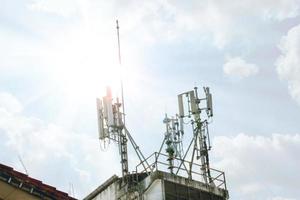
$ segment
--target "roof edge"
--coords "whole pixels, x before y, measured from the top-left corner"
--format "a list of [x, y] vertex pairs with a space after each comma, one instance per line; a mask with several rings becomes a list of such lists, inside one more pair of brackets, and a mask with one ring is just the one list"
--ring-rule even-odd
[[114, 182], [120, 178], [116, 175], [114, 175], [107, 180], [101, 185], [92, 192], [82, 200], [90, 200], [94, 198], [96, 196], [101, 192], [103, 191], [110, 185]]

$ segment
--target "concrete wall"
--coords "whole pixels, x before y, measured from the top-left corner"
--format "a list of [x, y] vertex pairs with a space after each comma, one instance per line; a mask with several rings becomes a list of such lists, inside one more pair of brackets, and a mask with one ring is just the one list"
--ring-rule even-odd
[[115, 183], [113, 183], [110, 185], [103, 191], [93, 198], [93, 200], [114, 200], [118, 198], [116, 196], [117, 192], [117, 184]]
[[[183, 199], [212, 199], [209, 197], [213, 196], [215, 200], [223, 200], [228, 199], [228, 194], [226, 190], [220, 189], [215, 187], [211, 187], [202, 183], [198, 181], [189, 180], [185, 178], [164, 172], [157, 171], [148, 176], [137, 185], [136, 188], [130, 188], [131, 192], [127, 192], [126, 188], [119, 188], [119, 181], [117, 177], [113, 177], [101, 186], [91, 193], [90, 197], [84, 200], [117, 200], [117, 196], [122, 200], [141, 200], [138, 191], [142, 192], [143, 200], [161, 200], [174, 199], [174, 194], [175, 197], [179, 196]], [[167, 182], [173, 183], [166, 188], [164, 187], [167, 186]], [[208, 198], [205, 197], [207, 193], [208, 194]], [[166, 194], [168, 197], [167, 199]]]
[[[162, 180], [158, 179], [154, 181], [153, 182], [145, 192], [143, 195], [144, 200], [164, 200], [163, 189]], [[118, 183], [115, 182], [110, 185], [104, 190], [95, 196], [92, 200], [117, 200], [117, 194], [121, 191], [118, 191]], [[131, 194], [130, 196], [131, 198], [129, 199], [138, 199], [138, 195]], [[125, 196], [124, 196], [120, 199], [125, 199]]]
[[163, 189], [162, 180], [158, 179], [156, 180], [155, 180], [145, 192], [143, 196], [144, 196], [144, 200], [164, 200]]

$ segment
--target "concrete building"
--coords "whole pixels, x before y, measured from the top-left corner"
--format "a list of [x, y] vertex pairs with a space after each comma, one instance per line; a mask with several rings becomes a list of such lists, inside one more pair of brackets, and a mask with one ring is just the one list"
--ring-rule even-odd
[[91, 193], [86, 197], [85, 196], [84, 200], [224, 200], [228, 199], [228, 194], [227, 190], [223, 187], [210, 186], [201, 182], [190, 179], [165, 172], [161, 171], [156, 171], [149, 174], [139, 174], [138, 182], [135, 184], [133, 180], [133, 176], [138, 176], [135, 174], [130, 175], [129, 178], [132, 178], [130, 182], [128, 187], [122, 187], [122, 178], [120, 178], [115, 175], [113, 176]]
[[[229, 197], [226, 184], [225, 176], [224, 172], [210, 168], [211, 178], [209, 182], [205, 182], [202, 178], [202, 174], [198, 173], [199, 169], [202, 166], [195, 163], [191, 163], [191, 170], [186, 171], [185, 167], [178, 168], [178, 174], [175, 169], [171, 174], [170, 168], [166, 159], [168, 155], [162, 154], [158, 157], [158, 153], [154, 153], [147, 158], [147, 159], [136, 166], [135, 171], [127, 176], [122, 178], [115, 175], [109, 179], [84, 198], [84, 200], [227, 200]], [[148, 168], [144, 169], [143, 164], [147, 162], [150, 163]], [[185, 162], [186, 167], [190, 162]]]
[[66, 193], [58, 190], [56, 188], [49, 185], [45, 184], [40, 181], [30, 177], [25, 174], [21, 173], [6, 165], [0, 164], [0, 200], [38, 200], [42, 199], [49, 200], [76, 200], [75, 198], [71, 197]]

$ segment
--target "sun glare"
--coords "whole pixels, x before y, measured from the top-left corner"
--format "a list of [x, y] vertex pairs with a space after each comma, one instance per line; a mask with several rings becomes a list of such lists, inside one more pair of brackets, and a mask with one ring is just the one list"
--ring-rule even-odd
[[114, 94], [120, 96], [120, 81], [122, 76], [124, 80], [131, 80], [130, 76], [135, 73], [132, 71], [128, 73], [124, 66], [120, 67], [118, 63], [117, 46], [116, 41], [114, 41], [115, 37], [111, 36], [107, 38], [102, 38], [92, 32], [82, 31], [75, 31], [77, 32], [72, 32], [62, 40], [56, 40], [57, 43], [52, 50], [49, 57], [47, 59], [51, 65], [49, 68], [50, 75], [55, 82], [59, 85], [64, 92], [65, 95], [77, 101], [88, 98], [91, 99], [105, 95], [105, 90], [107, 86], [111, 87]]

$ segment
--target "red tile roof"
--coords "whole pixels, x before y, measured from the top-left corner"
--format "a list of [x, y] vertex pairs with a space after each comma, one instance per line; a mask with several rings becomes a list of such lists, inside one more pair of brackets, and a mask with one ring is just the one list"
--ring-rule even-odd
[[10, 167], [2, 164], [0, 164], [0, 181], [3, 181], [15, 187], [19, 187], [20, 189], [38, 197], [43, 198], [51, 199], [68, 200], [76, 200], [75, 198], [71, 197], [66, 193], [58, 190], [55, 187], [42, 183], [42, 181], [32, 178], [27, 175], [17, 171]]

